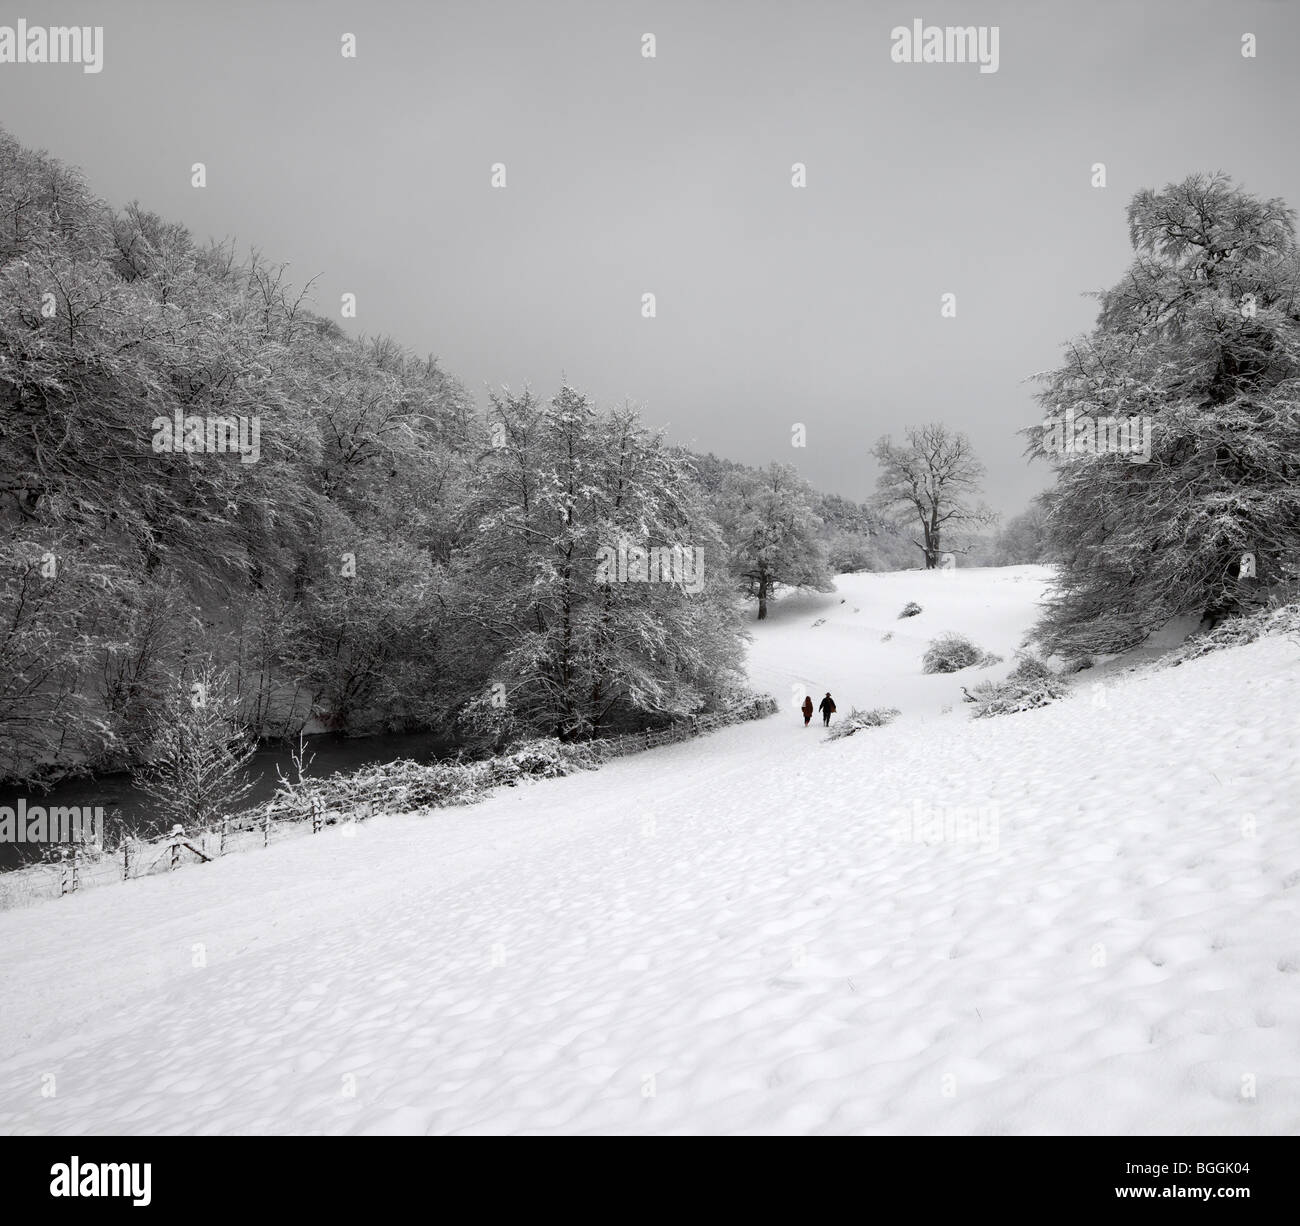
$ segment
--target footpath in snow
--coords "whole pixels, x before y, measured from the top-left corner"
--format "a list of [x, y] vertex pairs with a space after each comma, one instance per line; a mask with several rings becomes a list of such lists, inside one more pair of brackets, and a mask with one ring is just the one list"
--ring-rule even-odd
[[[1006, 671], [1047, 579], [1040, 567], [957, 573], [842, 576], [836, 595], [789, 597], [754, 632], [752, 679], [782, 702], [781, 715], [608, 764], [599, 771], [500, 793], [475, 808], [387, 816], [188, 870], [0, 914], [0, 1133], [458, 1132], [1293, 1133], [1300, 1129], [1300, 768], [1294, 724], [1300, 705], [1300, 649], [1285, 639], [1269, 639], [1152, 674], [1109, 669], [1051, 708], [970, 722], [958, 687]], [[898, 722], [832, 744], [795, 713], [795, 688], [849, 707], [900, 707]], [[1005, 665], [934, 678], [919, 673], [925, 642], [950, 628], [1007, 657]], [[944, 816], [981, 813], [974, 837], [943, 837]], [[920, 618], [895, 619], [909, 598], [925, 606]]]

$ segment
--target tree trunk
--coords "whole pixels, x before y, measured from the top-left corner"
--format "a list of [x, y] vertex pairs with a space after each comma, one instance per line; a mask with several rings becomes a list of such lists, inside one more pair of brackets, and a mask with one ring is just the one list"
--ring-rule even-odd
[[769, 581], [765, 575], [759, 581], [758, 600], [759, 602], [757, 620], [765, 620], [767, 616], [767, 601]]

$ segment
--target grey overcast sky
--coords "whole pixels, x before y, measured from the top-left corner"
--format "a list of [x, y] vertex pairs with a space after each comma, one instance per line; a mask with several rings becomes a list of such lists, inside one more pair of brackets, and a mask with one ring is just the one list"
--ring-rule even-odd
[[[316, 309], [338, 318], [341, 293], [357, 294], [356, 331], [387, 333], [440, 361], [483, 401], [485, 385], [529, 383], [549, 397], [564, 378], [604, 402], [632, 400], [675, 440], [750, 463], [791, 462], [817, 487], [864, 499], [875, 484], [869, 448], [880, 435], [935, 418], [968, 432], [989, 470], [986, 498], [1011, 515], [1049, 479], [1046, 468], [1026, 465], [1016, 430], [1039, 418], [1025, 376], [1056, 364], [1062, 342], [1090, 326], [1095, 308], [1084, 292], [1114, 283], [1129, 259], [1124, 209], [1134, 190], [1221, 168], [1254, 192], [1300, 205], [1300, 4], [1285, 0], [890, 2], [883, 0], [371, 0], [362, 4], [300, 0], [30, 0], [0, 23], [104, 26], [104, 68], [95, 76], [73, 65], [0, 64], [0, 121], [20, 140], [83, 168], [93, 190], [117, 206], [134, 199], [206, 237], [232, 235], [315, 283]], [[999, 71], [981, 74], [976, 65], [892, 63], [891, 28], [926, 23], [999, 27]], [[957, 318], [940, 317], [941, 294], [957, 294]], [[641, 293], [657, 295], [657, 318], [641, 318]], [[190, 166], [206, 163], [207, 188], [190, 187]], [[791, 187], [792, 163], [807, 164], [807, 188]], [[807, 448], [791, 448], [792, 423], [806, 424]], [[1090, 186], [1092, 163], [1105, 163], [1108, 186]], [[495, 162], [506, 164], [507, 188], [490, 186]], [[357, 58], [342, 58], [341, 37], [356, 34]], [[642, 34], [656, 35], [656, 58], [642, 58]], [[1257, 57], [1242, 57], [1242, 34], [1256, 35]]]

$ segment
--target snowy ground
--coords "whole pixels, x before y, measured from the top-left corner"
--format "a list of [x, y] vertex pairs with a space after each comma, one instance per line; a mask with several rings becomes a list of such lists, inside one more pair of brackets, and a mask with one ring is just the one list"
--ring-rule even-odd
[[[783, 702], [782, 715], [497, 797], [473, 809], [388, 817], [177, 873], [0, 914], [0, 1131], [53, 1133], [252, 1132], [620, 1132], [1293, 1133], [1300, 1129], [1300, 772], [1294, 727], [1300, 700], [1300, 650], [1284, 639], [1263, 641], [1150, 675], [1113, 671], [1047, 710], [971, 723], [956, 687], [1005, 670], [1044, 586], [1041, 569], [843, 577], [837, 595], [789, 598], [755, 631], [753, 676]], [[817, 699], [831, 688], [840, 707], [899, 706], [900, 722], [831, 744], [794, 714], [793, 685]], [[1001, 669], [932, 678], [918, 672], [925, 641], [950, 628], [1009, 658]], [[900, 623], [895, 614], [911, 598], [927, 611]]]

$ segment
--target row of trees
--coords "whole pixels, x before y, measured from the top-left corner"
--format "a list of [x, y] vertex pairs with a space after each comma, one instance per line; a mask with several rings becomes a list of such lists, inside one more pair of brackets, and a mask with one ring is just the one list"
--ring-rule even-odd
[[[135, 205], [116, 212], [94, 197], [74, 171], [0, 133], [0, 776], [131, 763], [156, 755], [193, 680], [215, 661], [246, 725], [259, 736], [290, 734], [305, 726], [363, 731], [435, 726], [488, 710], [491, 722], [579, 737], [633, 716], [667, 716], [720, 700], [735, 686], [742, 642], [737, 615], [724, 598], [723, 550], [687, 463], [627, 412], [598, 413], [571, 388], [541, 406], [531, 396], [499, 398], [485, 421], [455, 379], [384, 338], [356, 340], [307, 308], [306, 289], [290, 289], [283, 267], [209, 243]], [[594, 582], [594, 546], [623, 536], [656, 544], [689, 541], [708, 559], [703, 590], [687, 599], [674, 587]], [[256, 420], [261, 448], [254, 462], [202, 450], [202, 422]], [[198, 449], [158, 447], [158, 421], [198, 422]]]
[[[483, 416], [453, 377], [384, 338], [355, 340], [312, 311], [278, 266], [193, 237], [136, 205], [116, 212], [94, 198], [74, 171], [0, 136], [0, 773], [139, 762], [155, 753], [172, 693], [215, 661], [248, 727], [261, 737], [320, 727], [365, 731], [446, 725], [498, 742], [528, 731], [578, 738], [725, 702], [738, 683], [743, 635], [733, 596], [738, 587], [765, 617], [772, 595], [790, 585], [826, 590], [835, 571], [937, 565], [948, 551], [980, 564], [1056, 560], [1061, 585], [1038, 635], [1045, 649], [1070, 655], [1122, 649], [1179, 612], [1225, 613], [1294, 589], [1300, 528], [1300, 265], [1291, 210], [1210, 175], [1137, 196], [1128, 210], [1135, 260], [1121, 284], [1101, 295], [1098, 324], [1042, 382], [1047, 413], [1149, 417], [1149, 462], [1102, 451], [1063, 457], [1035, 427], [1028, 449], [1056, 466], [1057, 484], [993, 538], [969, 439], [936, 423], [878, 443], [879, 494], [869, 507], [812, 491], [788, 465], [756, 469], [670, 447], [629, 409], [600, 410], [569, 386], [548, 401], [503, 391]], [[257, 459], [157, 446], [157, 422], [255, 419], [261, 427]], [[597, 568], [601, 550], [637, 551], [677, 545], [679, 570], [666, 576]]]
[[[95, 198], [75, 171], [0, 134], [0, 776], [126, 765], [182, 752], [174, 733], [199, 678], [254, 736], [293, 735], [305, 726], [362, 732], [451, 725], [463, 735], [500, 741], [529, 731], [577, 738], [724, 703], [738, 685], [744, 636], [734, 598], [737, 588], [755, 598], [760, 617], [781, 586], [829, 587], [832, 570], [898, 565], [910, 547], [873, 511], [840, 498], [818, 496], [787, 466], [755, 470], [670, 447], [629, 409], [602, 411], [569, 386], [546, 403], [529, 392], [496, 395], [486, 416], [434, 359], [417, 357], [385, 338], [355, 339], [310, 309], [308, 293], [258, 253], [207, 243], [135, 204], [117, 211]], [[601, 549], [685, 546], [696, 573], [654, 582], [596, 570]], [[204, 445], [205, 423], [256, 422], [258, 455], [211, 454]]]
[[[696, 460], [700, 480], [729, 551], [729, 565], [747, 595], [757, 600], [759, 620], [765, 618], [768, 598], [783, 586], [827, 590], [834, 573], [938, 567], [946, 552], [988, 565], [990, 553], [1019, 554], [1029, 552], [1024, 533], [988, 542], [981, 534], [997, 517], [976, 499], [984, 471], [967, 436], [938, 422], [907, 430], [902, 444], [883, 437], [872, 450], [880, 469], [875, 498], [866, 506], [833, 494], [818, 494], [790, 467], [773, 463], [761, 471], [710, 455]], [[1041, 557], [1016, 557], [1007, 561], [1039, 561]]]
[[[441, 641], [434, 629], [435, 594], [460, 532], [467, 457], [482, 442], [468, 396], [430, 360], [416, 359], [386, 340], [356, 341], [305, 308], [305, 296], [255, 252], [239, 260], [229, 245], [197, 245], [186, 231], [136, 206], [115, 213], [89, 193], [78, 174], [0, 133], [0, 684], [0, 774], [20, 772], [37, 762], [128, 762], [147, 752], [169, 687], [198, 659], [215, 658], [227, 666], [259, 732], [287, 731], [313, 718], [329, 726], [375, 711], [394, 724], [428, 718], [442, 699]], [[156, 449], [156, 422], [245, 418], [260, 423], [260, 454], [252, 464], [231, 456]]]

